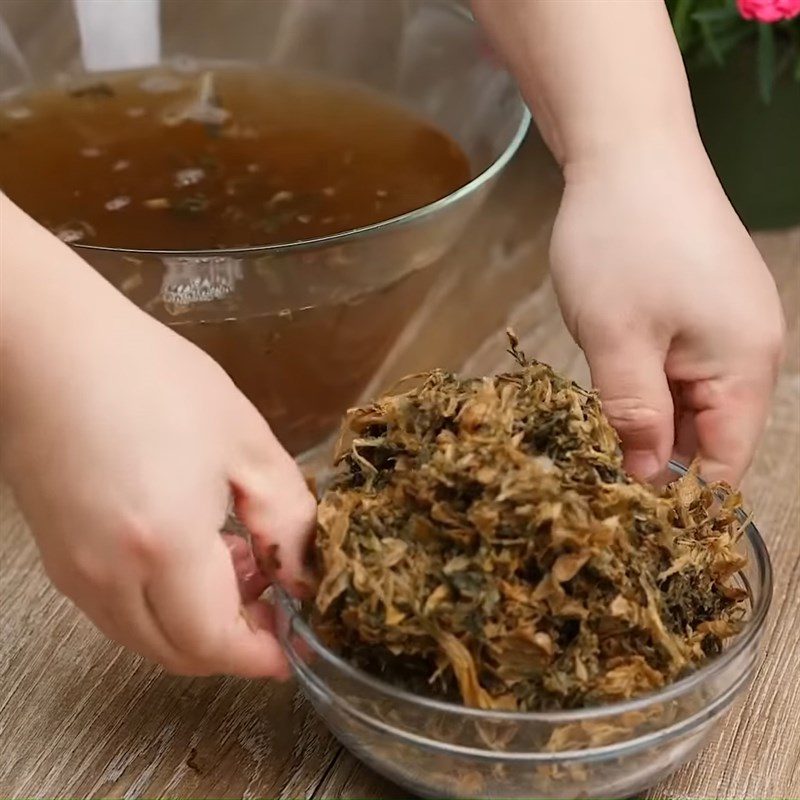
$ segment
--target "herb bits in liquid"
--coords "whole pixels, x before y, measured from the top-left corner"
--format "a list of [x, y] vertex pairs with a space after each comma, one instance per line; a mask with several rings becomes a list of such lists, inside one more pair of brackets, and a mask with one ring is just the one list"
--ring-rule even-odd
[[[471, 178], [467, 158], [454, 142], [427, 122], [365, 90], [321, 80], [314, 81], [243, 68], [193, 72], [164, 70], [119, 74], [76, 87], [48, 88], [0, 102], [0, 187], [24, 209], [68, 243], [133, 249], [184, 250], [247, 247], [315, 238], [383, 221], [444, 197]], [[164, 294], [161, 264], [129, 254], [85, 253], [94, 265], [139, 304], [210, 354], [263, 414], [282, 443], [297, 455], [321, 442], [374, 375], [411, 314], [427, 293], [435, 273], [431, 268], [386, 274], [376, 249], [374, 288], [343, 285], [310, 300], [261, 277], [257, 263], [246, 262], [235, 295], [195, 305], [173, 307]], [[309, 251], [284, 265], [287, 270], [326, 254]], [[293, 273], [286, 281], [306, 280]]]
[[470, 180], [468, 158], [448, 136], [414, 114], [353, 86], [241, 68], [228, 68], [189, 74], [163, 70], [120, 74], [77, 87], [43, 89], [11, 98], [0, 105], [0, 186], [15, 202], [67, 242], [134, 249], [183, 250], [257, 246], [319, 237], [383, 221], [438, 200]]

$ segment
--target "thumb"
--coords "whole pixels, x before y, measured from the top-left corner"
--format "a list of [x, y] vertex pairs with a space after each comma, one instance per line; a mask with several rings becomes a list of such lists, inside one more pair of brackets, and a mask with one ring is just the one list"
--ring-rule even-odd
[[592, 345], [585, 348], [593, 383], [600, 395], [604, 412], [621, 439], [626, 470], [641, 480], [651, 479], [663, 469], [671, 456], [674, 439], [674, 421], [673, 402], [664, 366], [664, 354], [642, 342], [612, 346]]

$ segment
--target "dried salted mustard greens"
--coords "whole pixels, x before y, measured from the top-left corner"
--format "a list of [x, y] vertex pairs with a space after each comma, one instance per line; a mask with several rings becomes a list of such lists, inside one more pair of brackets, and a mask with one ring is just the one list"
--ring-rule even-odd
[[348, 413], [337, 458], [343, 470], [320, 502], [317, 548], [321, 577], [313, 621], [324, 641], [354, 664], [394, 684], [480, 708], [532, 710], [581, 707], [650, 692], [683, 675], [720, 650], [723, 640], [741, 628], [746, 592], [729, 581], [745, 564], [735, 545], [741, 534], [740, 498], [726, 487], [704, 485], [691, 473], [659, 492], [632, 479], [624, 472], [618, 438], [602, 412], [598, 397], [558, 375], [546, 364], [525, 360], [512, 336], [512, 350], [520, 369], [494, 378], [464, 380], [440, 371], [418, 377], [417, 386]]

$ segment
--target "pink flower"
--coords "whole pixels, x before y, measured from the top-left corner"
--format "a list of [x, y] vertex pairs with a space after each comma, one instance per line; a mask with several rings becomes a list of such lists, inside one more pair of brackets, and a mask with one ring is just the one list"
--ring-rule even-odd
[[800, 0], [737, 0], [738, 9], [742, 17], [749, 20], [754, 19], [763, 23], [773, 23], [781, 20], [794, 18], [800, 14]]

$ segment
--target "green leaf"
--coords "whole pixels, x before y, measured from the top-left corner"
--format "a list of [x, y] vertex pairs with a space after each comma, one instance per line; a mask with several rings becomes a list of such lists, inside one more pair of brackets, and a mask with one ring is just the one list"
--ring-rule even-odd
[[692, 0], [677, 0], [672, 19], [674, 32], [680, 49], [684, 51], [686, 44], [688, 30], [689, 14]]
[[718, 50], [723, 54], [727, 53], [742, 41], [753, 36], [754, 32], [749, 25], [744, 25], [735, 27], [715, 36], [715, 40]]
[[800, 18], [793, 20], [785, 20], [782, 28], [788, 38], [788, 43], [787, 54], [790, 61], [794, 61], [794, 68], [790, 70], [794, 80], [800, 82]]
[[[692, 13], [691, 18], [698, 28], [706, 50], [710, 52], [713, 59], [718, 65], [724, 64], [725, 54], [730, 46], [726, 43], [731, 33], [740, 29], [742, 21], [733, 4], [721, 7], [718, 5], [712, 8], [706, 7]], [[752, 29], [751, 25], [746, 27]]]
[[739, 19], [739, 15], [734, 7], [727, 7], [723, 8], [709, 9], [697, 11], [692, 14], [692, 18], [699, 22], [719, 23]]
[[702, 35], [706, 46], [712, 55], [716, 63], [720, 66], [724, 64], [724, 54], [718, 44], [712, 27], [708, 22], [700, 20], [699, 22]]
[[759, 88], [762, 99], [767, 105], [771, 102], [775, 76], [775, 44], [772, 26], [767, 23], [759, 23], [759, 32], [757, 60]]
[[[736, 45], [745, 40], [753, 36], [754, 32], [750, 26], [742, 26], [714, 38], [717, 50], [717, 54], [725, 58]], [[714, 54], [704, 50], [694, 59], [694, 63], [700, 66], [707, 66], [714, 63], [720, 64], [718, 59]]]

